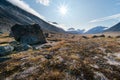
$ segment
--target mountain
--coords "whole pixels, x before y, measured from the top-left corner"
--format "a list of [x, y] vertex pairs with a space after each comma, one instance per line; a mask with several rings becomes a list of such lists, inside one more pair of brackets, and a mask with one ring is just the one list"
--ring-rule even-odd
[[74, 28], [70, 28], [66, 31], [69, 33], [74, 34], [83, 34], [85, 30], [84, 29], [82, 30], [79, 29], [75, 30]]
[[120, 32], [120, 22], [118, 23], [105, 31], [106, 32]]
[[66, 31], [75, 31], [75, 29], [74, 28], [70, 28]]
[[96, 27], [95, 27], [91, 29], [84, 33], [87, 34], [95, 34], [104, 32], [107, 28], [108, 27], [98, 26]]
[[18, 7], [12, 4], [6, 0], [0, 0], [0, 32], [9, 32], [11, 27], [16, 24], [31, 24], [35, 23], [39, 24], [44, 31], [57, 32], [61, 32], [59, 33], [65, 32], [62, 28], [56, 27], [57, 26], [51, 24], [36, 16]]

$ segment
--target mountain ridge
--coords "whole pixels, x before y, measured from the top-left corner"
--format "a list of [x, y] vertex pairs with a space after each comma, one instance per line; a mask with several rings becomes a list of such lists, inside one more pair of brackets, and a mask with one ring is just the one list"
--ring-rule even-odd
[[68, 33], [75, 34], [84, 34], [84, 31], [86, 30], [82, 29], [69, 28], [67, 31]]
[[104, 32], [120, 32], [120, 22], [116, 24], [111, 27]]
[[85, 34], [94, 34], [101, 33], [105, 31], [107, 27], [101, 26], [97, 26], [95, 27], [94, 27], [85, 32]]
[[5, 0], [0, 0], [0, 31], [3, 32], [9, 32], [11, 27], [16, 24], [31, 24], [35, 23], [39, 24], [44, 31], [59, 32], [66, 32], [61, 28], [57, 27], [41, 19], [33, 14], [30, 13], [16, 6]]

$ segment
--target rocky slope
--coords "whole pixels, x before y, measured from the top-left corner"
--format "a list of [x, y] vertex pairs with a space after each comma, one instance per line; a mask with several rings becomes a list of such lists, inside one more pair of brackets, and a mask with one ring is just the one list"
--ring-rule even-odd
[[107, 30], [105, 31], [108, 32], [120, 32], [120, 22], [118, 23]]
[[5, 0], [0, 0], [0, 31], [3, 32], [9, 32], [10, 30], [10, 26], [11, 28], [14, 24], [18, 23], [19, 24], [31, 24], [36, 23], [40, 25], [44, 31], [60, 32], [64, 32], [64, 30], [53, 25], [52, 25], [36, 16], [32, 14], [27, 12], [16, 6], [15, 6], [7, 1]]

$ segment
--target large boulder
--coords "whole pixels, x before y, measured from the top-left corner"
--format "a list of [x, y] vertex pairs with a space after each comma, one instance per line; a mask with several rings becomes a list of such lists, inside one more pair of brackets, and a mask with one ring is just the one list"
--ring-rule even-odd
[[43, 32], [41, 28], [38, 24], [28, 25], [21, 25], [18, 24], [14, 25], [11, 29], [11, 33], [15, 39], [15, 40], [20, 42], [23, 43], [31, 45], [38, 44], [42, 44], [46, 43], [46, 40], [44, 36]]
[[4, 56], [10, 54], [14, 49], [14, 47], [10, 45], [6, 45], [4, 46], [0, 46], [0, 56]]

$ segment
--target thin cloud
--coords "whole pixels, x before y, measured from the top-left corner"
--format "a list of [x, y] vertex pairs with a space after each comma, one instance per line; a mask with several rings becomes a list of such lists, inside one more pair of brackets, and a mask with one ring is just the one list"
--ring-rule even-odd
[[30, 5], [26, 3], [22, 0], [6, 0], [9, 2], [16, 6], [17, 6], [22, 9], [37, 16], [40, 18], [44, 19], [44, 17], [37, 12], [29, 6]]
[[36, 2], [44, 5], [45, 6], [49, 6], [50, 0], [36, 0]]
[[120, 18], [120, 14], [116, 14], [114, 15], [105, 17], [97, 19], [90, 21], [90, 23], [100, 22], [108, 20], [114, 20], [112, 19], [118, 20]]

